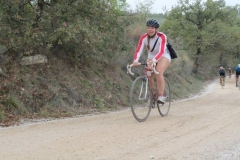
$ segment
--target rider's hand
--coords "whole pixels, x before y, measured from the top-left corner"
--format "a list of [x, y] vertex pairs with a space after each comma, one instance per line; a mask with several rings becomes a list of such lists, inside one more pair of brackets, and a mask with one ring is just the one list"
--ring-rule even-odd
[[152, 70], [152, 67], [153, 61], [149, 59], [148, 58], [147, 63], [148, 69]]
[[132, 66], [139, 66], [140, 65], [138, 61], [134, 61], [132, 64], [134, 65]]

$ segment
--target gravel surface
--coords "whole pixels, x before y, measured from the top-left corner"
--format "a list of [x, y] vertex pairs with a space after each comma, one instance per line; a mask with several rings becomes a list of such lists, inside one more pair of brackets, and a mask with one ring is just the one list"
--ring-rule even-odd
[[240, 160], [240, 101], [239, 95], [240, 91], [235, 87], [234, 78], [226, 78], [226, 86], [222, 89], [217, 78], [213, 83], [209, 84], [205, 91], [194, 97], [187, 99], [173, 102], [168, 117], [160, 117], [157, 109], [153, 109], [147, 121], [140, 123], [135, 120], [131, 113], [130, 109], [122, 111], [104, 114], [65, 119], [45, 121], [43, 122], [27, 123], [16, 127], [0, 128], [0, 156], [2, 160], [102, 160], [146, 160], [150, 159], [165, 160]]

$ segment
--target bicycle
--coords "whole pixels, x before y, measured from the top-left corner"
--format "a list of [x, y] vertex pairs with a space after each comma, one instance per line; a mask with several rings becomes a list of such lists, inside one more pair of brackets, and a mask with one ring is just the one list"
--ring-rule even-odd
[[[148, 76], [149, 72], [153, 72], [156, 74], [160, 74], [155, 70], [154, 66], [152, 71], [148, 71], [145, 67], [144, 74], [139, 76], [133, 81], [130, 92], [130, 101], [131, 109], [132, 113], [136, 120], [140, 122], [144, 122], [148, 117], [150, 115], [151, 109], [157, 107], [160, 114], [163, 117], [167, 116], [169, 112], [171, 104], [171, 92], [170, 85], [167, 79], [165, 78], [164, 77], [165, 85], [164, 95], [166, 98], [165, 103], [159, 103], [157, 102], [158, 94], [156, 87], [156, 82], [154, 82], [154, 88], [150, 89], [149, 79]], [[135, 74], [131, 72], [131, 67], [134, 65], [130, 64], [132, 65], [127, 65], [127, 73], [133, 75]], [[144, 62], [145, 63], [139, 63], [139, 65], [143, 65], [146, 66], [148, 65]]]
[[220, 84], [222, 88], [223, 88], [225, 84], [224, 83], [224, 76], [220, 76]]

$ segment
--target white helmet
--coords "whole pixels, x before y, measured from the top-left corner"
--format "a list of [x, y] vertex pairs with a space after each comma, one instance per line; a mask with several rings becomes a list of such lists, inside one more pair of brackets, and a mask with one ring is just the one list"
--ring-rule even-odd
[[223, 69], [223, 67], [220, 67], [220, 69]]
[[240, 64], [238, 64], [239, 69], [240, 68]]

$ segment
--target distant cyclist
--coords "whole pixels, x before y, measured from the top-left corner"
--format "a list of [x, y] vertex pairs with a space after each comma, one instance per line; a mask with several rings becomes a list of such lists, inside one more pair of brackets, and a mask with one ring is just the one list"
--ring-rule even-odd
[[229, 78], [231, 78], [232, 73], [232, 69], [230, 67], [228, 70]]
[[239, 78], [240, 72], [240, 64], [237, 64], [239, 65], [235, 68], [235, 72], [236, 82], [236, 87], [238, 87], [238, 84], [237, 83]]
[[221, 83], [221, 76], [223, 79], [223, 85], [225, 85], [225, 75], [226, 77], [225, 73], [225, 69], [222, 67], [220, 67], [219, 69], [220, 81], [220, 85]]

